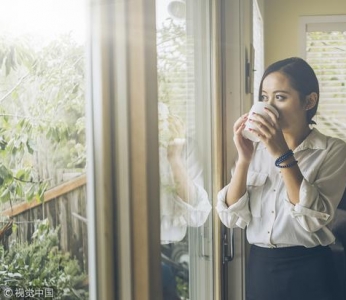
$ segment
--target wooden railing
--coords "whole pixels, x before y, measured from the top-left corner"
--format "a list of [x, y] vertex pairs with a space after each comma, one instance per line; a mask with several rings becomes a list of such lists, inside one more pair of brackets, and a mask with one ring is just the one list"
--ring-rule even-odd
[[45, 192], [44, 197], [44, 201], [41, 203], [37, 201], [25, 202], [3, 211], [1, 215], [10, 217], [17, 226], [18, 230], [10, 236], [10, 240], [15, 239], [20, 242], [29, 241], [35, 229], [35, 221], [48, 218], [52, 227], [60, 226], [60, 246], [63, 251], [70, 252], [72, 256], [77, 258], [82, 266], [83, 270], [88, 271], [87, 264], [88, 253], [87, 242], [87, 226], [86, 205], [87, 201], [86, 192], [86, 176], [82, 175], [53, 188]]

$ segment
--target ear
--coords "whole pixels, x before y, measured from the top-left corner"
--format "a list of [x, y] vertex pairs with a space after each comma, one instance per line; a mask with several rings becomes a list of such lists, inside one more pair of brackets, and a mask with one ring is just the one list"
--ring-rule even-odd
[[305, 110], [309, 110], [311, 109], [317, 104], [318, 96], [316, 92], [314, 92], [312, 93], [305, 97], [307, 98], [306, 99]]

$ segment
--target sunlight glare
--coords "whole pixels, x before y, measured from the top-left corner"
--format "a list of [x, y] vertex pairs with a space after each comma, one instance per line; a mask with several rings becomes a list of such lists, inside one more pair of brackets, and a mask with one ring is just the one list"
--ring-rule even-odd
[[71, 33], [77, 41], [82, 42], [85, 40], [86, 25], [86, 0], [0, 0], [0, 30], [2, 34], [6, 33], [14, 37], [22, 36], [28, 34], [42, 37], [45, 39], [53, 39], [57, 36], [66, 33]]

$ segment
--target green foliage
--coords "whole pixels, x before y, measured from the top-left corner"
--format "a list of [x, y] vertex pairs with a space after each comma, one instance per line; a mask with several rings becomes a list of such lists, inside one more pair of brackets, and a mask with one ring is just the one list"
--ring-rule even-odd
[[84, 45], [77, 45], [70, 35], [64, 35], [59, 38], [44, 45], [38, 45], [33, 37], [28, 36], [16, 39], [0, 36], [0, 63], [1, 69], [0, 92], [0, 202], [22, 199], [43, 201], [44, 190], [58, 182], [56, 170], [61, 169], [80, 169], [82, 173], [86, 164], [85, 127], [84, 56]]
[[178, 276], [176, 276], [177, 288], [177, 292], [179, 296], [182, 300], [189, 300], [189, 285], [188, 281], [185, 280]]
[[182, 102], [186, 101], [186, 96], [188, 92], [188, 82], [187, 78], [188, 70], [188, 63], [193, 57], [193, 48], [189, 44], [189, 40], [186, 31], [185, 23], [181, 22], [176, 22], [169, 18], [162, 23], [157, 32], [157, 55], [158, 61], [157, 65], [158, 75], [158, 94], [159, 102], [167, 103], [174, 114], [180, 115], [185, 122], [186, 118], [182, 113], [181, 106]]
[[0, 283], [12, 287], [20, 287], [26, 290], [30, 288], [37, 290], [42, 290], [47, 287], [53, 288], [54, 292], [54, 299], [88, 299], [88, 292], [80, 287], [87, 276], [82, 272], [77, 260], [71, 258], [68, 253], [64, 253], [59, 249], [58, 242], [58, 229], [51, 229], [46, 219], [38, 224], [37, 228], [32, 237], [32, 242], [28, 243], [20, 244], [16, 242], [11, 245], [9, 251], [5, 252], [3, 248], [0, 248]]

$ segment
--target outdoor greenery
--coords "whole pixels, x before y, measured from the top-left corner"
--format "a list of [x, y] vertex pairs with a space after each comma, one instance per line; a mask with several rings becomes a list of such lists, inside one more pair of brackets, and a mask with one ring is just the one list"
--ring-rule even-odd
[[49, 187], [56, 185], [60, 180], [58, 170], [73, 169], [84, 170], [86, 164], [85, 141], [84, 46], [76, 44], [70, 35], [64, 35], [59, 38], [44, 44], [33, 37], [27, 36], [15, 39], [5, 36], [0, 37], [0, 157], [0, 202], [36, 199], [42, 201], [44, 192]]
[[[0, 200], [3, 208], [18, 202], [29, 201], [43, 201], [45, 191], [63, 181], [62, 173], [84, 173], [86, 166], [85, 120], [84, 46], [76, 43], [69, 33], [58, 38], [43, 41], [36, 37], [27, 35], [16, 38], [2, 34], [0, 38]], [[42, 291], [46, 288], [53, 288], [54, 299], [88, 299], [87, 291], [80, 286], [87, 276], [82, 271], [77, 260], [70, 257], [69, 253], [62, 252], [59, 247], [59, 228], [53, 230], [49, 228], [47, 221], [40, 223], [30, 242], [23, 243], [15, 242], [10, 245], [9, 250], [0, 247], [0, 285], [7, 285], [29, 293], [31, 297], [35, 291]], [[35, 295], [32, 299], [45, 299]]]
[[185, 24], [182, 22], [177, 22], [169, 18], [162, 23], [157, 32], [157, 65], [158, 87], [158, 99], [159, 103], [163, 103], [168, 105], [171, 112], [181, 118], [186, 122], [188, 117], [186, 108], [187, 100], [188, 86], [192, 83], [187, 81], [188, 73], [188, 57], [193, 55], [193, 48], [188, 46], [188, 38], [186, 32]]
[[181, 300], [188, 300], [189, 298], [189, 284], [188, 280], [184, 280], [184, 279], [178, 276], [176, 276], [177, 288], [177, 292]]
[[39, 296], [39, 292], [51, 287], [54, 296], [53, 299], [67, 299], [71, 300], [76, 299], [88, 299], [88, 293], [83, 287], [83, 283], [88, 276], [82, 272], [77, 260], [71, 258], [69, 254], [63, 252], [59, 249], [58, 236], [59, 228], [54, 229], [50, 228], [47, 220], [38, 223], [35, 231], [32, 237], [31, 243], [18, 243], [14, 242], [11, 246], [9, 252], [0, 247], [0, 282], [2, 286], [7, 286], [13, 289], [13, 299], [20, 299], [14, 295], [26, 294], [30, 299], [45, 299], [43, 295]]

